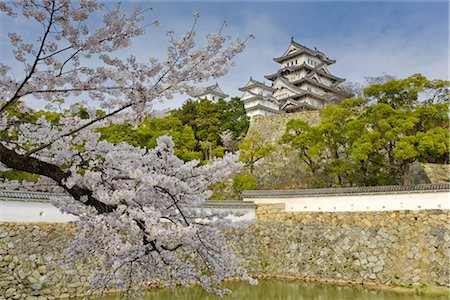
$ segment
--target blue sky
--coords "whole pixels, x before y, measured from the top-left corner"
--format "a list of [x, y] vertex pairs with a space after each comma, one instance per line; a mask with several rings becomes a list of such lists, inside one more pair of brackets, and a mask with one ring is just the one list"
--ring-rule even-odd
[[[246, 49], [236, 60], [236, 66], [224, 77], [217, 81], [225, 92], [233, 96], [241, 96], [238, 88], [244, 85], [250, 76], [259, 80], [264, 80], [264, 75], [275, 73], [279, 65], [271, 59], [282, 54], [288, 46], [292, 35], [298, 43], [311, 47], [316, 47], [330, 57], [338, 61], [330, 68], [331, 72], [350, 81], [361, 82], [365, 76], [376, 76], [386, 73], [402, 78], [419, 72], [432, 79], [445, 79], [449, 77], [449, 1], [291, 1], [287, 2], [263, 1], [202, 1], [198, 2], [186, 1], [161, 1], [157, 2], [143, 1], [123, 1], [124, 9], [130, 9], [134, 6], [150, 7], [154, 9], [146, 15], [148, 22], [158, 18], [162, 26], [156, 28], [150, 28], [146, 34], [136, 40], [132, 47], [125, 51], [120, 51], [119, 55], [133, 54], [142, 59], [152, 55], [162, 57], [167, 39], [164, 32], [172, 28], [179, 33], [187, 30], [192, 23], [194, 11], [201, 14], [197, 27], [199, 35], [218, 30], [224, 20], [231, 23], [226, 32], [234, 37], [244, 38], [251, 33], [255, 35], [255, 40], [250, 40]], [[182, 96], [158, 106], [159, 107], [178, 107], [186, 97]], [[2, 43], [0, 52], [2, 60], [10, 57], [7, 47]], [[2, 22], [0, 35], [3, 40], [9, 28], [6, 23]], [[16, 28], [24, 25], [18, 23]]]

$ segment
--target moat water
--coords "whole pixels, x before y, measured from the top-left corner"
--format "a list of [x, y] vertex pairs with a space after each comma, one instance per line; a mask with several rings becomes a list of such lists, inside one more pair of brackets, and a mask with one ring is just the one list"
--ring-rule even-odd
[[[424, 295], [396, 293], [387, 291], [373, 290], [356, 287], [314, 284], [288, 280], [260, 280], [258, 285], [252, 286], [245, 282], [230, 282], [225, 285], [233, 291], [231, 295], [226, 295], [221, 299], [230, 300], [329, 300], [430, 300], [448, 300], [449, 296], [430, 296]], [[147, 300], [215, 300], [220, 299], [213, 295], [206, 292], [200, 288], [178, 288], [174, 291], [170, 290], [160, 289], [148, 292], [144, 296], [136, 299]], [[120, 299], [113, 297], [106, 297], [105, 300]]]

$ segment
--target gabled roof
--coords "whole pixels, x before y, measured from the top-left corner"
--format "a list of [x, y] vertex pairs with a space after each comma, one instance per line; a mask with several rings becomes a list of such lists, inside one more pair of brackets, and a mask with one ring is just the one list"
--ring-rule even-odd
[[340, 83], [345, 81], [345, 79], [334, 76], [321, 70], [321, 67], [325, 65], [322, 63], [313, 68], [311, 68], [311, 71], [305, 76], [310, 78], [315, 74], [319, 74], [326, 77], [330, 77]]
[[278, 77], [276, 81], [275, 79], [273, 86], [274, 85], [278, 82], [281, 82], [282, 86], [290, 90], [295, 93], [303, 93], [306, 91], [290, 83], [289, 81], [282, 77]]
[[[316, 49], [312, 49], [295, 42], [293, 38], [291, 38], [291, 42], [288, 48], [285, 52], [281, 57], [275, 58], [273, 60], [279, 63], [281, 63], [286, 60], [293, 57], [297, 56], [303, 53], [306, 53], [310, 55], [314, 56], [318, 58], [325, 63], [329, 65], [335, 63], [336, 61], [327, 57], [325, 54], [320, 51]], [[294, 48], [297, 50], [293, 51], [292, 52], [292, 48]]]
[[246, 111], [253, 111], [259, 109], [267, 111], [278, 114], [284, 113], [283, 111], [277, 110], [266, 106], [260, 105], [262, 104], [257, 104], [257, 105], [250, 107], [246, 108]]
[[285, 111], [289, 111], [301, 109], [317, 110], [321, 108], [312, 105], [305, 102], [298, 101], [290, 98], [289, 100], [288, 98], [284, 104], [280, 106], [280, 110]]
[[230, 95], [225, 94], [220, 88], [217, 82], [216, 84], [209, 86], [205, 88], [200, 92], [195, 94], [191, 94], [190, 96], [195, 97], [200, 97], [210, 93], [216, 95], [221, 98], [226, 98]]
[[278, 104], [278, 101], [274, 98], [271, 96], [265, 96], [254, 93], [251, 91], [245, 91], [252, 95], [254, 96], [249, 98], [244, 99], [240, 99], [245, 103], [246, 102], [252, 101], [256, 99], [259, 99], [271, 102]]
[[317, 81], [318, 80], [313, 80], [312, 76], [310, 77], [305, 77], [298, 80], [292, 82], [292, 84], [296, 84], [294, 85], [300, 84], [304, 82], [307, 82], [313, 85], [326, 90], [337, 95], [340, 95], [346, 97], [347, 95], [340, 91], [335, 88], [337, 86], [328, 86], [322, 83]]
[[266, 85], [265, 84], [265, 83], [252, 79], [252, 77], [250, 77], [249, 82], [243, 87], [238, 89], [241, 91], [248, 91], [252, 88], [255, 87], [259, 87], [268, 91], [273, 92], [276, 90], [271, 87]]
[[318, 68], [317, 67], [315, 68], [305, 63], [302, 64], [297, 66], [292, 66], [281, 68], [277, 73], [264, 76], [267, 79], [273, 81], [277, 78], [281, 76], [283, 72], [289, 71], [291, 72], [296, 71], [302, 69], [315, 70], [315, 73], [319, 74], [324, 77], [325, 77], [341, 82], [345, 81], [346, 80], [325, 72]]
[[289, 96], [285, 98], [279, 99], [278, 100], [279, 103], [283, 103], [289, 99], [292, 99], [297, 101], [306, 96], [309, 96], [316, 99], [326, 102], [328, 102], [333, 99], [334, 94], [332, 95], [328, 94], [330, 93], [324, 94], [318, 94], [311, 91], [301, 89], [302, 93], [301, 93], [294, 95]]

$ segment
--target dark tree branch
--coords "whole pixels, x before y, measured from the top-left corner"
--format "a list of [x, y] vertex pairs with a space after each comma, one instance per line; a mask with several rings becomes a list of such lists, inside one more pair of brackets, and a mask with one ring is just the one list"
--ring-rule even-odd
[[4, 104], [0, 109], [0, 115], [2, 114], [21, 97], [20, 92], [25, 85], [32, 76], [34, 73], [36, 68], [39, 61], [39, 58], [43, 51], [47, 37], [49, 33], [54, 21], [53, 19], [55, 11], [55, 1], [53, 1], [52, 4], [52, 9], [50, 13], [50, 17], [48, 25], [43, 36], [42, 41], [34, 62], [28, 74], [22, 82], [11, 99]]
[[[62, 187], [73, 197], [84, 204], [95, 208], [99, 214], [107, 213], [115, 210], [116, 206], [103, 203], [94, 198], [91, 190], [77, 186], [70, 188], [65, 185], [64, 181], [71, 176], [71, 173], [63, 170], [58, 166], [39, 160], [35, 158], [19, 154], [14, 151], [9, 149], [0, 142], [0, 162], [10, 168], [39, 175], [45, 176], [52, 179]], [[83, 196], [87, 197], [87, 201], [83, 202], [81, 200]]]

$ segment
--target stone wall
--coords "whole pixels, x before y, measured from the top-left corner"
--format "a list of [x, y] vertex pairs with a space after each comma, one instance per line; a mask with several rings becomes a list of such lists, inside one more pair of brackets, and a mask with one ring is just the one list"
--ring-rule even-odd
[[267, 142], [278, 143], [278, 141], [284, 133], [288, 122], [293, 119], [301, 119], [308, 123], [312, 126], [317, 126], [320, 122], [320, 115], [319, 111], [305, 111], [303, 112], [289, 113], [276, 115], [264, 116], [256, 116], [252, 118], [249, 129], [249, 133], [255, 132], [261, 135]]
[[[450, 212], [446, 210], [371, 212], [326, 213], [322, 212], [284, 212], [284, 204], [266, 204], [258, 206], [256, 212], [257, 222], [245, 229], [230, 229], [231, 244], [243, 259], [246, 267], [254, 274], [265, 276], [290, 276], [311, 280], [402, 285], [450, 286], [449, 258], [450, 254]], [[36, 299], [40, 300], [78, 296], [87, 292], [91, 264], [69, 264], [64, 262], [64, 250], [76, 229], [68, 224], [56, 223], [0, 223], [0, 299]]]
[[59, 223], [11, 223], [1, 222], [0, 227], [0, 299], [30, 299], [40, 300], [73, 297], [77, 295], [82, 295], [88, 291], [88, 277], [90, 273], [90, 264], [74, 264], [66, 263], [64, 250], [75, 233], [75, 228], [69, 224]]
[[247, 266], [257, 273], [275, 276], [291, 276], [310, 280], [400, 285], [450, 286], [450, 231], [450, 211], [438, 210], [417, 211], [325, 213], [321, 212], [284, 212], [284, 204], [267, 204], [257, 206], [257, 223], [249, 230], [237, 230], [239, 240], [235, 245], [238, 252], [247, 259]]
[[438, 164], [424, 163], [426, 164], [422, 164], [422, 166], [428, 178], [431, 183], [449, 183], [450, 181], [450, 164]]
[[266, 116], [257, 116], [251, 119], [249, 130], [249, 134], [256, 133], [262, 136], [264, 141], [275, 145], [276, 150], [267, 157], [261, 160], [256, 164], [254, 174], [257, 179], [259, 189], [282, 189], [305, 188], [312, 186], [311, 177], [306, 165], [300, 160], [295, 152], [277, 143], [285, 132], [288, 121], [294, 119], [301, 119], [313, 126], [318, 125], [320, 121], [319, 111], [303, 111], [305, 112], [290, 113]]

